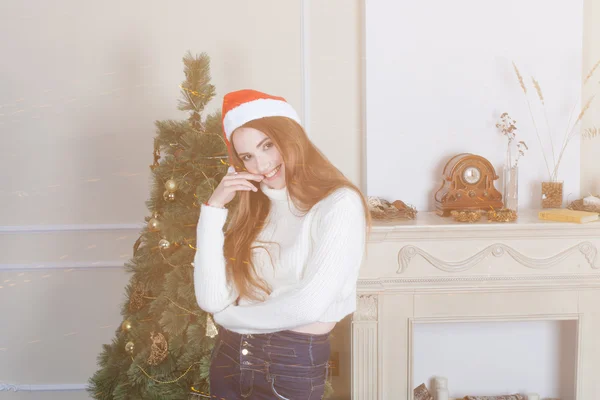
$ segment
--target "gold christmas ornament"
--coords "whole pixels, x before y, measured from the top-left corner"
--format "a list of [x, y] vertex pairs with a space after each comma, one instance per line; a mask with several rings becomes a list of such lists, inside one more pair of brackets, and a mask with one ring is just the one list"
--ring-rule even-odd
[[141, 309], [144, 305], [143, 298], [145, 294], [145, 289], [142, 283], [138, 282], [135, 282], [132, 287], [134, 287], [130, 296], [129, 308], [130, 312], [135, 312]]
[[157, 333], [155, 336], [154, 332], [151, 332], [151, 338], [152, 342], [151, 349], [151, 353], [147, 361], [149, 365], [155, 366], [161, 363], [167, 357], [168, 353], [168, 344], [166, 339], [162, 333]]
[[160, 165], [158, 161], [161, 157], [160, 156], [160, 144], [157, 137], [154, 140], [154, 148], [153, 155], [154, 159], [152, 165], [150, 165], [151, 170], [153, 170]]
[[160, 215], [157, 211], [153, 211], [151, 216], [145, 216], [144, 219], [147, 223], [148, 222], [152, 219], [154, 219], [158, 220], [160, 216]]
[[207, 313], [206, 326], [206, 336], [213, 338], [218, 334], [218, 331], [210, 314]]
[[134, 348], [134, 343], [131, 341], [126, 344], [125, 349], [129, 354], [133, 354]]
[[163, 238], [163, 239], [160, 240], [158, 244], [161, 249], [164, 250], [169, 249], [171, 245], [171, 243], [167, 240]]
[[166, 201], [171, 201], [171, 202], [176, 200], [176, 194], [167, 190], [163, 194], [163, 199]]
[[121, 327], [123, 332], [127, 332], [131, 330], [132, 326], [131, 322], [127, 320], [125, 320], [122, 324], [122, 326]]
[[166, 181], [165, 186], [166, 190], [170, 192], [174, 192], [177, 191], [178, 187], [177, 182], [173, 179], [168, 179], [170, 180]]
[[159, 220], [155, 218], [152, 218], [148, 223], [148, 229], [151, 231], [159, 231], [161, 227], [161, 224]]

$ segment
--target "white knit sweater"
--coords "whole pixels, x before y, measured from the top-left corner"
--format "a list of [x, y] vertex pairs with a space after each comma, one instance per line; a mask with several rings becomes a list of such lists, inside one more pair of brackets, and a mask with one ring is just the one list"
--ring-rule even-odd
[[[336, 322], [356, 310], [356, 284], [365, 249], [365, 216], [362, 203], [357, 193], [349, 188], [340, 188], [318, 203], [303, 217], [288, 196], [287, 188], [273, 190], [261, 182], [261, 190], [271, 199], [271, 210], [264, 227], [253, 245], [262, 244], [269, 249], [273, 263], [265, 250], [261, 248], [253, 249], [252, 255], [258, 275], [272, 288], [271, 294], [261, 302], [240, 301], [239, 305], [233, 304], [238, 296], [237, 291], [227, 282], [223, 252], [224, 230], [228, 210], [220, 208], [203, 205], [197, 227], [197, 248], [194, 260], [194, 282], [196, 299], [201, 309], [212, 314], [216, 323], [230, 330], [243, 334], [272, 332], [291, 329], [316, 322]], [[276, 242], [281, 246], [260, 243], [260, 239]]]

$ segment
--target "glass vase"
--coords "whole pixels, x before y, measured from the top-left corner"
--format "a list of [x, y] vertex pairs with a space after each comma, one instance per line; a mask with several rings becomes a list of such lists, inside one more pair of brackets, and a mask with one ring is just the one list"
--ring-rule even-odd
[[518, 166], [505, 166], [503, 170], [503, 179], [504, 183], [503, 192], [503, 196], [504, 208], [509, 209], [514, 211], [518, 211]]
[[563, 201], [563, 181], [546, 181], [541, 183], [542, 204], [542, 208], [561, 208]]

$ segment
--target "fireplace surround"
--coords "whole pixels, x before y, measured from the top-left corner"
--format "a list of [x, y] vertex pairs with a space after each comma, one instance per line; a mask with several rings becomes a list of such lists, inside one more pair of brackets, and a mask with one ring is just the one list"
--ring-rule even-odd
[[600, 221], [586, 224], [564, 223], [538, 220], [536, 210], [523, 210], [515, 223], [491, 223], [484, 220], [474, 223], [459, 223], [431, 212], [419, 213], [415, 220], [389, 222], [375, 221], [359, 277], [357, 307], [352, 320], [352, 399], [360, 400], [413, 398], [412, 375], [412, 357], [413, 327], [416, 323], [441, 322], [571, 320], [577, 324], [577, 349], [575, 371], [576, 400], [593, 399], [600, 395], [600, 306], [600, 262], [597, 257], [600, 244]]

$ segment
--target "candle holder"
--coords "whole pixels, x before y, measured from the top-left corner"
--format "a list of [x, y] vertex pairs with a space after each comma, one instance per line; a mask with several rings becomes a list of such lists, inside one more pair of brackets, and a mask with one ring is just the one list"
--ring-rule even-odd
[[563, 198], [563, 181], [546, 181], [541, 183], [542, 203], [542, 208], [559, 208], [562, 206]]

